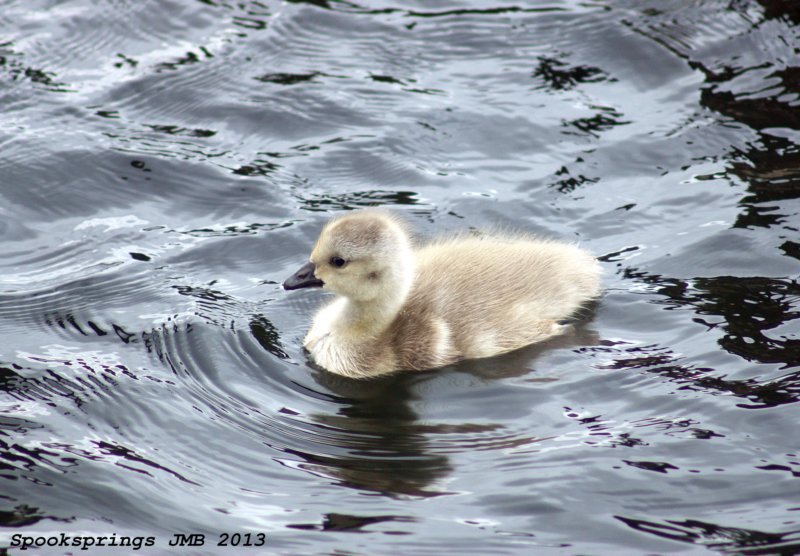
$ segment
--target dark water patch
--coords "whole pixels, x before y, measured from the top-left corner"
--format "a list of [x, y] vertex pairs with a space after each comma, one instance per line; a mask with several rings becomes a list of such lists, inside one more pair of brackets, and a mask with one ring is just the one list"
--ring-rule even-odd
[[[796, 107], [774, 98], [753, 99], [737, 97], [734, 93], [726, 91], [720, 92], [710, 90], [703, 95], [702, 101], [705, 106], [729, 117], [734, 120], [742, 122], [757, 130], [763, 130], [771, 128], [781, 128], [800, 129], [800, 119], [797, 115]], [[786, 94], [781, 91], [777, 94]]]
[[[616, 126], [631, 123], [623, 120], [623, 114], [612, 107], [604, 106], [593, 106], [588, 107], [597, 112], [594, 116], [586, 118], [580, 118], [570, 121], [564, 122], [564, 127], [577, 129], [580, 132], [594, 136], [598, 136], [601, 132], [609, 130]], [[566, 131], [567, 135], [575, 131]]]
[[250, 331], [253, 336], [261, 347], [270, 353], [284, 359], [290, 357], [282, 348], [280, 340], [279, 333], [275, 327], [270, 321], [263, 317], [256, 317], [250, 323]]
[[795, 242], [791, 241], [785, 241], [780, 247], [786, 255], [796, 259], [800, 260], [800, 243]]
[[21, 352], [18, 359], [27, 361], [29, 367], [24, 367], [12, 362], [3, 368], [3, 387], [11, 396], [21, 401], [40, 401], [49, 406], [58, 407], [74, 405], [77, 409], [87, 404], [89, 400], [113, 395], [113, 389], [117, 388], [121, 381], [140, 380], [136, 373], [119, 362], [113, 354], [93, 353], [54, 347], [44, 353], [38, 354]]
[[[361, 532], [366, 527], [377, 524], [384, 523], [404, 523], [413, 522], [414, 519], [401, 516], [370, 516], [364, 517], [335, 513], [331, 513], [324, 516], [322, 523], [298, 524], [288, 525], [288, 527], [300, 530], [313, 530], [347, 532]], [[386, 530], [386, 528], [381, 528], [384, 534], [411, 534], [404, 529], [394, 530]]]
[[544, 86], [553, 90], [558, 91], [572, 89], [577, 85], [583, 83], [591, 83], [606, 80], [614, 80], [606, 75], [602, 69], [589, 66], [574, 66], [570, 67], [567, 62], [554, 58], [540, 56], [538, 65], [531, 75], [544, 81]]
[[33, 525], [45, 519], [50, 519], [56, 522], [66, 522], [66, 520], [54, 518], [44, 515], [39, 508], [22, 504], [5, 511], [0, 512], [0, 523], [5, 527], [23, 527]]
[[410, 11], [406, 14], [413, 17], [433, 18], [457, 16], [476, 15], [487, 16], [522, 13], [537, 13], [558, 12], [565, 11], [564, 8], [556, 7], [524, 8], [516, 6], [498, 6], [500, 7], [465, 9], [439, 10], [435, 11]]
[[640, 461], [631, 461], [623, 460], [623, 462], [634, 468], [661, 473], [667, 473], [672, 470], [678, 470], [678, 467], [666, 462]]
[[215, 57], [203, 46], [199, 47], [198, 52], [189, 51], [184, 55], [179, 57], [173, 61], [159, 63], [154, 68], [154, 72], [169, 71], [175, 71], [181, 69], [181, 67], [199, 63], [205, 59], [209, 59]]
[[715, 395], [731, 395], [747, 401], [738, 401], [738, 407], [750, 409], [767, 409], [799, 402], [800, 377], [797, 372], [767, 377], [760, 379], [731, 379], [719, 375], [721, 370], [699, 367], [681, 362], [682, 358], [662, 347], [654, 346], [646, 346], [625, 349], [589, 348], [592, 352], [613, 354], [614, 362], [603, 366], [609, 370], [625, 370], [634, 369], [658, 375], [679, 385], [678, 390], [700, 391]]
[[759, 226], [764, 227], [776, 227], [789, 223], [791, 215], [781, 209], [780, 201], [792, 200], [800, 198], [800, 174], [797, 170], [797, 166], [800, 161], [800, 152], [794, 143], [784, 138], [763, 134], [760, 143], [752, 146], [748, 152], [739, 153], [732, 163], [730, 171], [738, 176], [748, 184], [747, 194], [739, 202], [745, 210], [735, 223], [737, 227]]
[[105, 442], [97, 442], [96, 447], [101, 455], [117, 459], [117, 465], [126, 469], [147, 475], [151, 475], [151, 472], [166, 472], [182, 482], [186, 482], [197, 485], [197, 484], [155, 462], [148, 459], [134, 452], [127, 447]]
[[255, 175], [268, 176], [280, 168], [280, 166], [274, 163], [256, 159], [253, 164], [240, 166], [232, 171], [235, 174], [246, 176], [253, 176]]
[[268, 73], [254, 79], [267, 83], [273, 83], [283, 85], [293, 85], [314, 80], [317, 76], [325, 76], [317, 72], [312, 72], [305, 74]]
[[204, 129], [188, 129], [173, 125], [149, 125], [149, 127], [155, 131], [171, 135], [197, 137], [213, 137], [218, 132]]
[[317, 196], [303, 195], [303, 205], [306, 210], [313, 211], [323, 211], [327, 212], [339, 210], [351, 210], [373, 206], [395, 206], [399, 205], [420, 206], [426, 206], [421, 201], [418, 193], [411, 191], [393, 191], [380, 190], [376, 191], [353, 192], [345, 195], [323, 195]]
[[178, 232], [194, 237], [228, 237], [253, 236], [279, 229], [289, 227], [296, 223], [295, 221], [289, 221], [287, 222], [266, 222], [236, 223], [196, 229], [181, 230]]
[[71, 91], [68, 85], [57, 80], [57, 76], [54, 72], [31, 67], [24, 64], [19, 55], [12, 50], [13, 43], [8, 42], [0, 45], [0, 71], [13, 81], [26, 81], [32, 84], [40, 86], [50, 92], [57, 92], [62, 93]]
[[800, 316], [800, 288], [795, 280], [782, 280], [754, 277], [739, 278], [733, 277], [698, 278], [690, 282], [673, 279], [668, 281], [660, 277], [638, 275], [637, 278], [658, 286], [657, 293], [668, 298], [657, 302], [672, 308], [690, 308], [698, 315], [697, 320], [710, 328], [720, 327], [724, 332], [719, 346], [747, 360], [765, 363], [788, 362], [789, 369], [795, 365], [791, 362], [800, 361], [797, 350], [800, 345], [794, 335], [771, 337], [768, 331], [786, 325]]
[[714, 523], [695, 520], [677, 520], [651, 521], [619, 516], [615, 517], [634, 530], [659, 537], [695, 545], [724, 553], [741, 554], [792, 554], [800, 550], [800, 531], [792, 531], [780, 534], [764, 531], [722, 526]]

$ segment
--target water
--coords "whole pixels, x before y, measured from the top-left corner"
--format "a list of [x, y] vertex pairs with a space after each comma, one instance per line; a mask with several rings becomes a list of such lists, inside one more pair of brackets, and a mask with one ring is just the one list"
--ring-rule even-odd
[[[800, 552], [800, 445], [797, 432], [800, 364], [800, 216], [800, 12], [792, 3], [775, 1], [490, 3], [465, 1], [387, 3], [381, 0], [122, 2], [4, 0], [0, 13], [0, 547], [11, 545], [15, 536], [154, 537], [147, 554], [557, 554], [682, 553], [791, 554]], [[284, 293], [278, 284], [304, 261], [322, 224], [333, 214], [366, 205], [390, 205], [422, 235], [500, 225], [579, 242], [603, 260], [606, 293], [589, 318], [571, 335], [503, 357], [362, 383], [337, 378], [309, 367], [300, 344], [321, 293]], [[174, 533], [205, 535], [205, 545], [175, 549], [168, 545]], [[237, 533], [262, 546], [217, 547], [218, 540]], [[123, 554], [125, 547], [94, 547], [83, 554]], [[82, 552], [54, 546], [35, 553]]]

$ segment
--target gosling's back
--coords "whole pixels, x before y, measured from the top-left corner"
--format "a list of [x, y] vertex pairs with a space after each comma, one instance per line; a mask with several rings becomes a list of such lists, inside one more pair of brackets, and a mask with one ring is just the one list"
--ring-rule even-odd
[[417, 271], [413, 287], [390, 333], [401, 367], [415, 369], [430, 368], [430, 363], [447, 364], [461, 359], [487, 357], [510, 351], [555, 335], [562, 330], [557, 321], [572, 315], [585, 303], [598, 295], [600, 270], [597, 260], [578, 247], [520, 236], [508, 238], [453, 238], [428, 245], [415, 252]]

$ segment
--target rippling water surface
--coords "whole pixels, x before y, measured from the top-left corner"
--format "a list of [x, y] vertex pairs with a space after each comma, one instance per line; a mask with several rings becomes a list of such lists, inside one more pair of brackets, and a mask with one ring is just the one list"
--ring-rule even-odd
[[[221, 534], [265, 533], [264, 546], [228, 548], [237, 554], [548, 554], [693, 553], [791, 554], [800, 552], [800, 284], [800, 11], [792, 1], [764, 0], [538, 2], [315, 0], [285, 2], [6, 0], [0, 4], [0, 545], [13, 543], [14, 536], [153, 536], [156, 544], [141, 553], [167, 554], [172, 533], [205, 534], [206, 545], [176, 552], [214, 554]], [[311, 368], [300, 343], [321, 292], [284, 293], [279, 283], [304, 260], [321, 225], [332, 215], [367, 205], [388, 205], [406, 216], [421, 236], [500, 225], [579, 242], [603, 260], [606, 292], [591, 316], [570, 335], [505, 356], [427, 372], [354, 383]], [[121, 555], [125, 549], [105, 547], [88, 553]]]

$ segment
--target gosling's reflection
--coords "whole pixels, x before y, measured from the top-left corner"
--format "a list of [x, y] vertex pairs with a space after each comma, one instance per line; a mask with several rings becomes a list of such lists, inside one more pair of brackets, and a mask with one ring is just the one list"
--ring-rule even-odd
[[396, 497], [432, 497], [450, 493], [444, 486], [444, 480], [454, 471], [450, 460], [442, 450], [441, 435], [460, 434], [468, 437], [502, 428], [503, 424], [477, 423], [484, 416], [476, 414], [474, 423], [433, 423], [421, 421], [414, 407], [416, 402], [424, 403], [425, 393], [437, 387], [425, 383], [447, 379], [448, 374], [467, 373], [483, 381], [520, 376], [530, 376], [529, 381], [549, 382], [560, 378], [551, 372], [547, 375], [539, 373], [535, 368], [536, 359], [555, 348], [568, 349], [597, 343], [597, 333], [579, 322], [569, 334], [498, 357], [469, 361], [433, 371], [400, 373], [366, 380], [351, 379], [320, 370], [315, 371], [314, 378], [321, 387], [337, 396], [341, 407], [336, 413], [309, 415], [320, 428], [319, 435], [330, 439], [330, 448], [321, 453], [291, 452], [305, 461], [304, 469], [323, 475], [337, 477], [344, 485]]
[[381, 493], [390, 496], [432, 497], [446, 494], [439, 482], [453, 470], [447, 456], [431, 453], [427, 448], [427, 432], [420, 427], [417, 414], [412, 407], [416, 397], [415, 386], [428, 378], [430, 373], [401, 373], [368, 380], [349, 379], [318, 369], [314, 378], [324, 388], [335, 393], [342, 400], [338, 413], [310, 415], [317, 425], [325, 428], [328, 436], [339, 444], [324, 454], [296, 453], [319, 472], [337, 477], [347, 486]]

